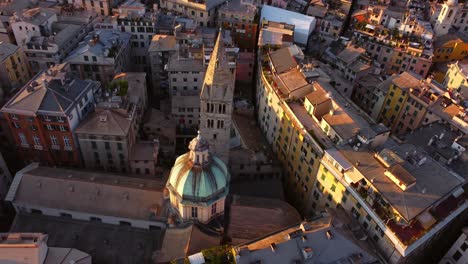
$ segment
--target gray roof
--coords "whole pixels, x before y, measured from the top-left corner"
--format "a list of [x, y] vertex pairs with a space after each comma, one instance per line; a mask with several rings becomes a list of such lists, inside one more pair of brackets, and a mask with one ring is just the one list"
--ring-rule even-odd
[[367, 149], [363, 148], [356, 151], [347, 145], [340, 149], [341, 154], [352, 164], [360, 164], [356, 168], [366, 179], [369, 184], [370, 182], [392, 207], [397, 210], [399, 214], [409, 222], [427, 209], [431, 208], [434, 204], [446, 197], [462, 186], [465, 182], [462, 178], [458, 177], [442, 165], [431, 158], [423, 151], [413, 145], [407, 144], [392, 147], [389, 149], [401, 157], [407, 153], [411, 154], [415, 152], [421, 155], [427, 159], [422, 165], [414, 165], [410, 162], [403, 159], [403, 168], [411, 174], [416, 180], [416, 184], [412, 187], [404, 191], [385, 175], [387, 168], [380, 163], [374, 156], [373, 152]]
[[[464, 135], [463, 136], [453, 130], [447, 125], [435, 122], [428, 126], [422, 127], [410, 133], [408, 133], [404, 136], [405, 142], [412, 144], [424, 149], [427, 153], [433, 157], [441, 156], [446, 159], [454, 156], [457, 151], [451, 147], [454, 141], [466, 148], [468, 148], [466, 140], [468, 136]], [[468, 180], [468, 151], [464, 150], [458, 158], [453, 161], [448, 167], [452, 169], [463, 177]], [[439, 136], [444, 133], [443, 139], [437, 139], [433, 136]], [[432, 137], [434, 142], [429, 146], [428, 143]]]
[[[335, 225], [331, 223], [331, 218], [321, 218], [311, 222], [304, 222], [279, 231], [261, 239], [239, 246], [236, 250], [239, 256], [237, 263], [241, 264], [262, 263], [274, 264], [297, 263], [366, 263], [377, 263], [376, 257], [369, 253], [371, 249], [369, 245], [357, 240], [349, 231], [345, 229], [346, 224], [340, 223]], [[306, 248], [312, 251], [310, 258], [305, 258], [303, 252]], [[275, 250], [272, 250], [271, 244], [274, 244]], [[332, 236], [329, 240], [327, 233]]]
[[91, 256], [88, 254], [74, 248], [54, 247], [49, 247], [47, 252], [47, 256], [44, 262], [44, 264], [67, 263], [73, 263], [77, 264], [84, 263], [88, 263], [88, 261], [91, 261]]
[[[72, 246], [81, 251], [88, 253], [92, 256], [92, 263], [118, 263], [123, 264], [146, 263], [153, 263], [154, 259], [154, 252], [160, 248], [164, 233], [162, 230], [151, 230], [93, 222], [51, 216], [24, 214], [17, 214], [14, 222], [11, 228], [12, 232], [40, 232], [48, 234], [48, 246], [55, 247]], [[70, 262], [64, 262], [56, 261], [48, 264], [66, 263], [70, 264]]]
[[126, 137], [132, 124], [132, 119], [129, 119], [129, 114], [126, 110], [122, 109], [96, 109], [91, 115], [81, 122], [80, 126], [75, 130], [75, 133], [80, 134], [98, 135], [102, 135], [119, 136]]
[[143, 179], [79, 170], [44, 167], [37, 167], [37, 164], [32, 164], [16, 174], [14, 180], [15, 184], [9, 191], [7, 198], [13, 203], [64, 210], [100, 215], [119, 217], [135, 220], [152, 221], [165, 221], [168, 209], [163, 194], [164, 182], [155, 180]]
[[204, 66], [202, 60], [197, 59], [193, 58], [178, 58], [174, 55], [172, 60], [169, 61], [167, 65], [167, 71], [179, 72], [182, 71], [203, 72], [204, 70]]
[[8, 43], [4, 42], [0, 42], [0, 61], [3, 62], [7, 59], [17, 51], [19, 47], [15, 45]]
[[357, 60], [361, 54], [365, 53], [365, 49], [364, 49], [360, 47], [348, 46], [337, 55], [337, 58], [343, 61], [344, 63], [349, 64]]
[[59, 47], [60, 48], [67, 44], [77, 35], [79, 35], [79, 32], [83, 29], [84, 31], [84, 27], [82, 26], [70, 24], [60, 23], [54, 23], [53, 26], [53, 30], [58, 33], [53, 37], [54, 41]]
[[[2, 111], [16, 113], [26, 112], [31, 113], [35, 113], [43, 111], [54, 112], [62, 116], [73, 108], [72, 107], [88, 90], [93, 88], [100, 83], [88, 80], [81, 80], [74, 77], [63, 69], [64, 65], [57, 65], [55, 68], [51, 69], [52, 75], [45, 72], [40, 73], [23, 87], [19, 91], [12, 99], [5, 104]], [[60, 78], [64, 78], [66, 83], [62, 84]]]
[[107, 58], [111, 56], [111, 53], [108, 51], [115, 49], [115, 54], [119, 53], [122, 47], [128, 45], [132, 35], [130, 33], [122, 32], [115, 30], [105, 29], [101, 29], [96, 31], [90, 32], [78, 46], [75, 50], [71, 52], [67, 59], [68, 61], [72, 61], [78, 56], [84, 53], [88, 52], [97, 56]]
[[395, 74], [389, 77], [385, 80], [376, 86], [376, 88], [380, 90], [386, 94], [386, 91], [387, 93], [389, 89], [391, 84], [392, 84], [394, 79], [398, 77], [399, 76]]

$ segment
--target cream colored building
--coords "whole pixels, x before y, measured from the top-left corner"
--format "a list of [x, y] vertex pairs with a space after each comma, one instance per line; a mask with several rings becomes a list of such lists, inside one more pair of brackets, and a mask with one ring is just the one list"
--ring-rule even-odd
[[217, 9], [220, 5], [226, 2], [226, 0], [210, 0], [202, 1], [180, 0], [162, 0], [160, 6], [161, 8], [165, 8], [169, 11], [175, 12], [193, 20], [197, 22], [201, 26], [214, 26]]
[[468, 60], [464, 60], [462, 61], [458, 61], [449, 65], [443, 83], [444, 87], [453, 92], [459, 93], [464, 99], [468, 98]]
[[439, 264], [460, 264], [467, 263], [468, 261], [468, 228], [465, 227], [462, 231], [462, 233], [452, 246], [448, 251], [444, 257], [440, 260]]

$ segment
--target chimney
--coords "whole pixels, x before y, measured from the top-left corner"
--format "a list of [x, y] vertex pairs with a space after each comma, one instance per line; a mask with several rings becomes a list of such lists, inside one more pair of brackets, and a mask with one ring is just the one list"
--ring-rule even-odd
[[332, 116], [334, 115], [334, 109], [333, 108], [329, 110], [329, 115]]
[[444, 132], [440, 132], [442, 133], [440, 134], [439, 139], [442, 139], [444, 137], [445, 133]]
[[271, 243], [270, 245], [272, 252], [276, 252], [277, 246], [275, 243]]
[[102, 122], [107, 122], [107, 115], [104, 113], [99, 116], [99, 121]]

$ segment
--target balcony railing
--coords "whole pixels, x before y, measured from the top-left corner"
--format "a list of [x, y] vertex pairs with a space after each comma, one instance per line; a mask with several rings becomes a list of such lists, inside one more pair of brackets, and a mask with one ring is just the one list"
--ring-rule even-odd
[[72, 146], [64, 146], [64, 150], [69, 151], [71, 151], [73, 149]]
[[51, 149], [55, 150], [59, 150], [60, 149], [60, 145], [51, 145]]
[[41, 145], [34, 145], [34, 149], [39, 150], [43, 150], [43, 146]]

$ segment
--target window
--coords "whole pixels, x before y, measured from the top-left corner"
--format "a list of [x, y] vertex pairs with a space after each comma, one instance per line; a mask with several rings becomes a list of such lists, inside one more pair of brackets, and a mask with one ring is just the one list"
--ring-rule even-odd
[[46, 126], [48, 130], [52, 130], [50, 131], [54, 130], [53, 126], [49, 124], [46, 125]]
[[192, 218], [198, 218], [198, 208], [196, 207], [192, 207], [191, 214]]
[[97, 149], [97, 145], [96, 141], [91, 141], [92, 150], [93, 149]]
[[89, 60], [88, 56], [84, 56], [84, 60], [86, 61], [90, 61]]
[[131, 226], [131, 223], [126, 221], [119, 221], [119, 225], [122, 226]]
[[35, 214], [40, 215], [42, 214], [42, 211], [37, 209], [32, 209], [30, 210], [31, 214]]
[[468, 243], [466, 241], [461, 245], [460, 249], [463, 251], [467, 251], [466, 250], [468, 247]]
[[332, 183], [331, 190], [333, 192], [335, 192], [336, 188], [337, 187], [333, 184]]
[[457, 250], [452, 256], [455, 261], [458, 261], [462, 256], [462, 254]]
[[60, 217], [67, 218], [72, 218], [72, 215], [67, 213], [60, 213]]
[[58, 126], [60, 127], [60, 131], [67, 131], [67, 127], [66, 127], [62, 125]]
[[215, 204], [212, 204], [211, 210], [211, 214], [214, 215], [216, 214], [217, 210], [217, 203], [213, 203]]
[[96, 217], [90, 217], [90, 221], [95, 222], [102, 222], [102, 220], [100, 218]]
[[41, 145], [40, 142], [39, 137], [37, 135], [33, 135], [33, 140], [35, 145]]
[[55, 135], [51, 135], [50, 137], [52, 145], [58, 145], [57, 137]]
[[322, 172], [321, 179], [323, 181], [325, 181], [326, 177], [327, 176], [323, 173]]
[[105, 142], [105, 149], [109, 150], [110, 148], [110, 143], [109, 142]]
[[375, 236], [374, 234], [373, 239], [375, 242], [378, 242], [379, 238], [376, 234]]
[[150, 174], [150, 172], [149, 168], [145, 168], [145, 174], [148, 175]]
[[19, 128], [21, 128], [20, 124], [18, 122], [14, 122], [12, 123], [14, 127], [18, 129]]
[[67, 136], [63, 136], [64, 145], [67, 147], [71, 147], [71, 142], [69, 137]]
[[117, 146], [118, 150], [122, 150], [122, 143], [117, 143]]
[[24, 133], [19, 133], [19, 138], [22, 145], [26, 145], [28, 144], [25, 136]]

